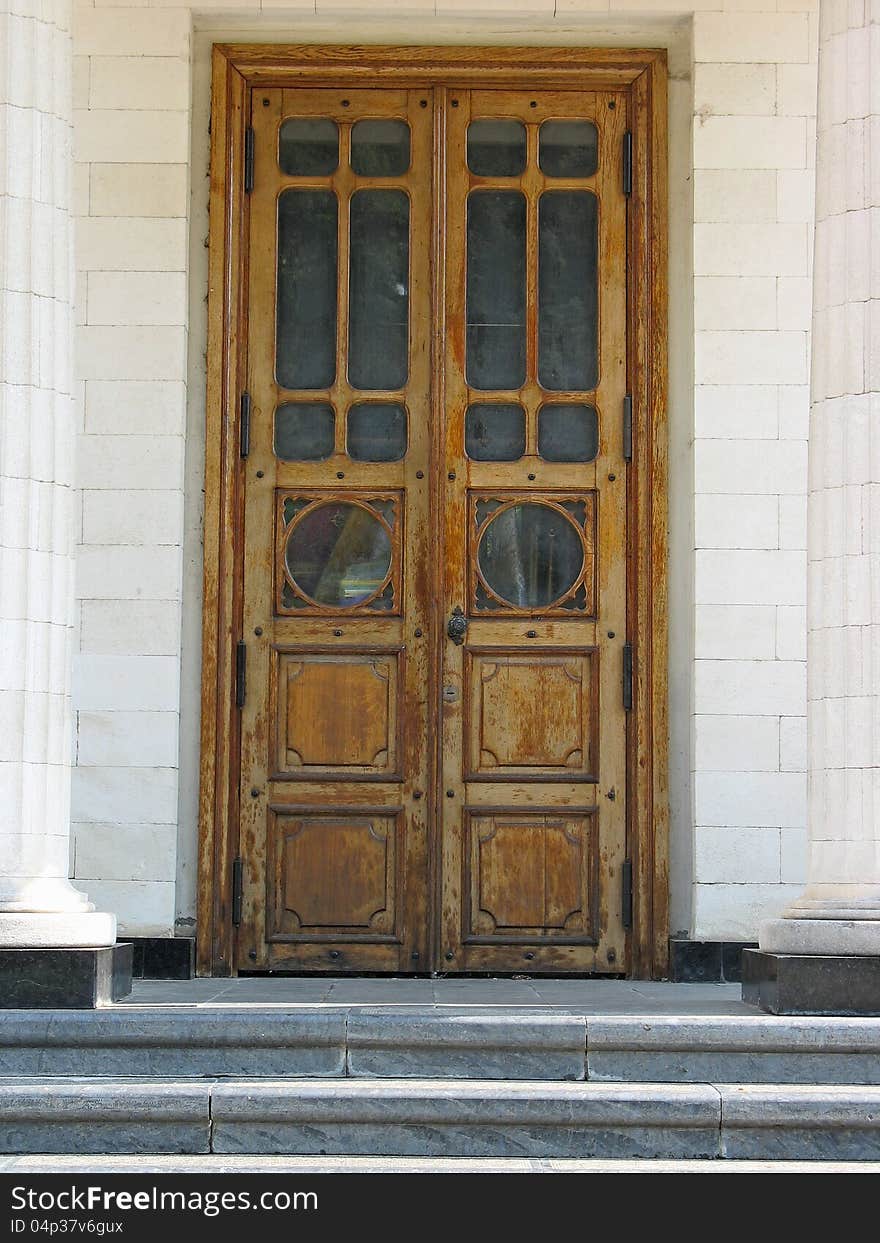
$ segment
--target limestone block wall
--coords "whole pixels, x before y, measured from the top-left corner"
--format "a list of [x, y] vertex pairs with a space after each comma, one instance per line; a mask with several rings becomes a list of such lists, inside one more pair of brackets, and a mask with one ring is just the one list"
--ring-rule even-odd
[[[805, 867], [805, 500], [816, 41], [815, 0], [405, 0], [208, 1], [195, 7], [77, 2], [73, 27], [78, 289], [77, 384], [80, 413], [79, 629], [75, 667], [74, 874], [98, 906], [115, 911], [127, 933], [171, 933], [177, 920], [192, 919], [196, 830], [191, 784], [199, 746], [195, 682], [198, 623], [181, 613], [185, 585], [197, 582], [203, 318], [195, 312], [204, 294], [206, 103], [205, 28], [245, 40], [675, 45], [671, 86], [672, 350], [671, 435], [673, 927], [706, 939], [754, 937], [759, 917], [778, 912], [803, 882]], [[187, 609], [198, 608], [197, 591], [186, 590]]]

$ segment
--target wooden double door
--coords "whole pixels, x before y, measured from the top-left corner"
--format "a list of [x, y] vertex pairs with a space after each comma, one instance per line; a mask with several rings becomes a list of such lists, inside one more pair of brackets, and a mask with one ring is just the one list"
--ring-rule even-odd
[[255, 88], [252, 94], [244, 330], [242, 589], [239, 659], [240, 769], [235, 966], [241, 970], [384, 972], [620, 972], [626, 970], [627, 404], [626, 202], [621, 169], [628, 115], [625, 91], [455, 89], [435, 84], [431, 89]]

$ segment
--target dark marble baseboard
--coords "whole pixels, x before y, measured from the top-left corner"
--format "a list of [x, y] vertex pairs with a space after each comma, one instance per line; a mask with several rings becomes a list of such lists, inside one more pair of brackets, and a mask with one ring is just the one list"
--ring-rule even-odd
[[195, 939], [190, 937], [127, 937], [133, 947], [133, 976], [138, 979], [190, 980], [195, 977]]
[[133, 945], [123, 942], [111, 947], [85, 948], [0, 949], [0, 1009], [92, 1009], [121, 999], [131, 993]]
[[750, 949], [743, 955], [743, 1001], [776, 1015], [880, 1016], [880, 957], [782, 955]]
[[744, 949], [754, 947], [757, 943], [709, 941], [695, 941], [685, 938], [670, 938], [670, 979], [674, 982], [686, 983], [709, 982], [741, 983], [741, 962]]

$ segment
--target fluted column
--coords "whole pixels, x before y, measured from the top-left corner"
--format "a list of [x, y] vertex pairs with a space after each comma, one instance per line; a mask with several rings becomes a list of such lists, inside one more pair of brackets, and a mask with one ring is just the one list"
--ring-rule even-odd
[[880, 955], [880, 3], [876, 0], [820, 0], [820, 27], [816, 228], [812, 333], [812, 400], [809, 438], [808, 617], [808, 809], [810, 856], [807, 888], [781, 918], [761, 928], [760, 949], [783, 954]]
[[0, 0], [0, 947], [107, 946], [115, 941], [115, 917], [100, 913], [69, 883], [70, 727], [70, 672], [73, 611], [73, 508], [74, 420], [71, 383], [72, 263], [70, 204], [71, 144], [71, 0]]

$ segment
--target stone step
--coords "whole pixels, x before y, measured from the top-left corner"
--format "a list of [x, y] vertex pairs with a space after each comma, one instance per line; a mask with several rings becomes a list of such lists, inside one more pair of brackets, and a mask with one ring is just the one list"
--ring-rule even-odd
[[880, 1156], [880, 1087], [789, 1085], [552, 1083], [526, 1081], [409, 1079], [286, 1079], [251, 1081], [101, 1079], [45, 1078], [0, 1080], [0, 1153], [260, 1154], [613, 1159], [877, 1160]]
[[0, 1075], [197, 1077], [329, 1077], [473, 1079], [681, 1083], [773, 1083], [880, 1084], [880, 1019], [840, 1018], [601, 1016], [549, 1011], [432, 1007], [314, 1007], [121, 1008], [95, 1011], [23, 1011], [0, 1014]]

